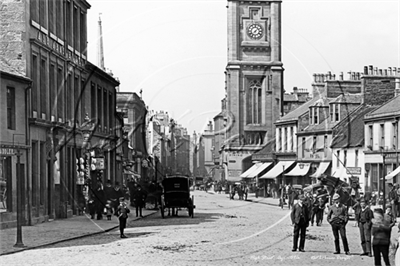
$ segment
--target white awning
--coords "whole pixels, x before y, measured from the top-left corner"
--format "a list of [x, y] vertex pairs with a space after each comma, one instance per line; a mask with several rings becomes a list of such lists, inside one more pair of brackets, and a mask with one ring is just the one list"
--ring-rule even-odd
[[241, 181], [241, 177], [239, 176], [230, 176], [226, 177], [226, 180], [232, 182], [239, 182]]
[[256, 163], [248, 169], [243, 173], [239, 176], [242, 178], [250, 177], [248, 176], [253, 172], [257, 170], [257, 168], [259, 168], [262, 164], [263, 163], [259, 162], [257, 163]]
[[254, 172], [250, 173], [248, 177], [251, 178], [253, 178], [257, 176], [258, 175], [273, 163], [269, 162], [265, 162], [267, 163], [263, 163], [259, 168], [257, 168]]
[[260, 179], [271, 179], [275, 178], [281, 174], [284, 170], [289, 168], [291, 165], [295, 163], [295, 161], [281, 161], [276, 165], [272, 168], [272, 169], [262, 176], [261, 175]]
[[311, 175], [310, 176], [310, 177], [314, 177], [317, 178], [321, 176], [321, 175], [325, 173], [325, 172], [328, 168], [329, 167], [331, 162], [321, 162], [318, 167], [315, 173]]
[[285, 174], [285, 176], [305, 176], [308, 172], [310, 168], [311, 164], [309, 163], [304, 163], [300, 162], [296, 164], [296, 165], [290, 172]]
[[391, 179], [395, 176], [400, 173], [400, 166], [398, 167], [393, 171], [391, 172], [387, 175], [386, 176], [385, 178], [386, 180]]

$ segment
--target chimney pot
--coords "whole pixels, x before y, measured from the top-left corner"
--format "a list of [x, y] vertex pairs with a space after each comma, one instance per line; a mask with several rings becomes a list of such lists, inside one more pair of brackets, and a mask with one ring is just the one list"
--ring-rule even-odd
[[332, 77], [333, 79], [334, 81], [336, 77], [335, 78], [335, 74], [334, 73]]
[[373, 75], [373, 65], [369, 65], [369, 75]]
[[383, 70], [381, 69], [377, 70], [379, 71], [379, 75], [382, 76], [383, 74]]
[[386, 69], [384, 69], [384, 75], [387, 76], [388, 76], [388, 70]]
[[378, 68], [376, 66], [374, 70], [374, 75], [378, 75]]
[[368, 66], [364, 66], [364, 75], [368, 75]]
[[390, 67], [388, 67], [388, 75], [391, 76], [392, 76], [392, 68]]
[[340, 72], [339, 80], [343, 80], [343, 72]]

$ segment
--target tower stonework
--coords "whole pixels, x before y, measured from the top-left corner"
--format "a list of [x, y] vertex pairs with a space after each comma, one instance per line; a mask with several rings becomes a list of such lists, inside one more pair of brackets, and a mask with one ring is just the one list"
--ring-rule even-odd
[[[281, 1], [267, 0], [254, 1], [236, 0], [228, 0], [227, 10], [228, 28], [228, 62], [226, 68], [226, 91], [228, 120], [227, 141], [224, 150], [229, 169], [236, 168], [231, 174], [235, 176], [244, 169], [243, 164], [247, 164], [243, 160], [262, 148], [267, 142], [275, 137], [275, 131], [274, 122], [278, 119], [283, 110], [283, 64], [281, 58]], [[229, 167], [229, 162], [228, 158], [233, 151], [236, 155], [236, 166]]]

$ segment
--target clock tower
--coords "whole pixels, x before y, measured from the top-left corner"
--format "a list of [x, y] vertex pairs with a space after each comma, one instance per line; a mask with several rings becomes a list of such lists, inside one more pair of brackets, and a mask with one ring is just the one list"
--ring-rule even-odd
[[[246, 164], [251, 164], [250, 156], [264, 147], [268, 141], [273, 140], [275, 136], [274, 122], [279, 119], [283, 106], [283, 64], [281, 58], [281, 1], [267, 0], [252, 1], [242, 0], [228, 0], [227, 10], [228, 16], [228, 61], [226, 69], [227, 130], [226, 134], [227, 143], [224, 149], [225, 160], [228, 164], [229, 175], [235, 176], [244, 170], [244, 159], [249, 160]], [[235, 170], [230, 166], [229, 161], [236, 162]], [[228, 158], [233, 153], [237, 157], [234, 161]]]

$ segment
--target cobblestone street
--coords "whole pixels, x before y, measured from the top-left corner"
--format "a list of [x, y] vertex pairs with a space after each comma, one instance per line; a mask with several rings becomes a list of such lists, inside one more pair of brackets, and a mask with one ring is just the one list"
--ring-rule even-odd
[[127, 239], [120, 239], [118, 229], [100, 234], [64, 242], [38, 249], [25, 251], [0, 257], [0, 265], [113, 265], [117, 264], [138, 265], [337, 265], [373, 265], [373, 258], [359, 256], [361, 249], [359, 242], [358, 228], [353, 226], [354, 222], [350, 221], [347, 227], [347, 233], [351, 255], [333, 255], [333, 238], [330, 227], [325, 220], [321, 227], [310, 226], [307, 235], [305, 253], [291, 252], [292, 242], [292, 228], [290, 224], [289, 210], [272, 205], [277, 200], [261, 198], [248, 198], [253, 201], [229, 200], [228, 195], [207, 193], [203, 191], [194, 191], [196, 209], [194, 218], [189, 217], [186, 210], [181, 210], [178, 217], [167, 217], [163, 220], [159, 212], [140, 220], [131, 220], [126, 230]]

